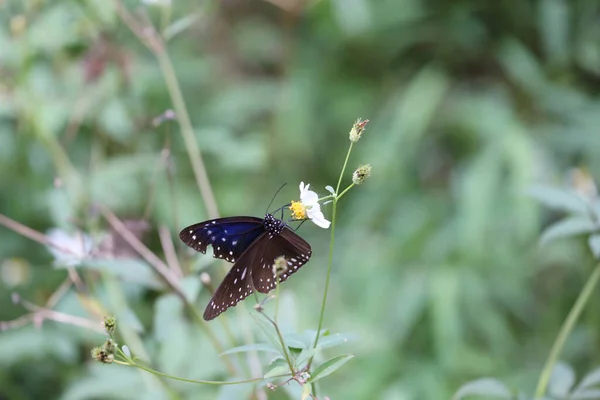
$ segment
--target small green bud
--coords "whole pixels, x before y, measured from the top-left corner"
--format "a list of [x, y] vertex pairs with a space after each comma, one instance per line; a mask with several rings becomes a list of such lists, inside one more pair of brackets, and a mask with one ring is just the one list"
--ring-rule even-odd
[[115, 353], [117, 349], [117, 343], [112, 340], [110, 338], [106, 340], [106, 341], [102, 347], [102, 351], [103, 350], [108, 354], [115, 354]]
[[211, 284], [211, 278], [209, 274], [205, 272], [204, 272], [200, 274], [200, 279], [203, 284], [207, 286]]
[[284, 256], [280, 256], [275, 259], [275, 261], [273, 267], [273, 272], [276, 277], [280, 277], [281, 275], [287, 271], [288, 267], [287, 262]]
[[365, 130], [365, 128], [369, 120], [361, 120], [359, 117], [353, 125], [351, 130], [349, 134], [349, 138], [351, 142], [357, 142], [361, 137]]
[[105, 329], [105, 330], [108, 335], [112, 335], [114, 333], [116, 326], [116, 317], [114, 316], [107, 316], [104, 318], [103, 325]]
[[101, 363], [106, 364], [112, 363], [114, 360], [114, 356], [115, 355], [106, 353], [106, 351], [99, 347], [96, 347], [91, 350], [91, 357]]
[[354, 172], [352, 178], [353, 183], [357, 185], [359, 185], [363, 183], [371, 174], [371, 169], [372, 169], [370, 164], [366, 164], [364, 165], [360, 165]]

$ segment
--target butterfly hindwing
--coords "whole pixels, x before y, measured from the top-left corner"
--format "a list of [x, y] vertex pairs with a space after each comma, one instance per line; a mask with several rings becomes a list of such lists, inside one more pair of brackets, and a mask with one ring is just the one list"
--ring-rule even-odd
[[180, 239], [187, 245], [197, 251], [205, 253], [209, 244], [213, 247], [213, 256], [216, 258], [221, 258], [234, 263], [241, 255], [264, 231], [263, 220], [259, 218], [246, 216], [240, 217], [232, 217], [215, 219], [192, 225], [185, 228], [180, 232]]
[[251, 273], [252, 266], [256, 263], [256, 254], [253, 250], [254, 247], [261, 244], [264, 240], [268, 240], [268, 234], [264, 233], [240, 256], [221, 283], [215, 292], [211, 300], [206, 307], [203, 317], [207, 321], [215, 318], [230, 307], [233, 307], [253, 292]]
[[286, 227], [280, 234], [271, 238], [265, 237], [269, 242], [260, 253], [256, 256], [252, 271], [252, 282], [255, 289], [261, 293], [267, 293], [276, 287], [276, 279], [273, 270], [273, 266], [277, 258], [281, 256], [285, 258], [287, 265], [287, 270], [280, 275], [279, 280], [283, 282], [300, 269], [305, 264], [309, 261], [312, 253], [310, 245], [303, 239], [295, 233]]

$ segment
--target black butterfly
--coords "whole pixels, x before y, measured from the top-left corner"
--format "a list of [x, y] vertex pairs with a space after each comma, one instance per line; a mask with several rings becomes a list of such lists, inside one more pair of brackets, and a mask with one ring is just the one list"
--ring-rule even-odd
[[274, 260], [282, 255], [287, 260], [288, 268], [279, 278], [282, 283], [309, 261], [312, 252], [309, 244], [289, 228], [286, 223], [267, 213], [264, 219], [247, 216], [230, 217], [211, 220], [188, 226], [180, 232], [180, 239], [187, 245], [197, 251], [206, 253], [208, 244], [212, 245], [214, 257], [224, 259], [234, 264], [214, 294], [206, 308], [203, 316], [205, 320], [212, 320], [230, 307], [234, 306], [249, 295], [256, 289], [259, 293], [267, 293], [276, 287], [276, 280], [273, 270]]

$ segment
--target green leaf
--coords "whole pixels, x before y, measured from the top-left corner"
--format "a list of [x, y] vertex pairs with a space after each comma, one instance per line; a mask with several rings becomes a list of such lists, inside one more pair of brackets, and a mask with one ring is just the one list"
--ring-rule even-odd
[[333, 347], [344, 344], [352, 340], [356, 340], [354, 336], [347, 334], [331, 334], [320, 338], [317, 348], [328, 348]]
[[190, 27], [200, 19], [200, 14], [191, 14], [179, 19], [175, 21], [164, 30], [163, 35], [165, 41], [168, 41], [180, 33], [184, 31]]
[[354, 355], [350, 354], [335, 357], [327, 361], [321, 365], [317, 368], [315, 370], [309, 380], [309, 382], [315, 382], [333, 373], [351, 359], [354, 358]]
[[573, 370], [569, 365], [562, 363], [557, 363], [553, 369], [550, 380], [548, 386], [548, 392], [552, 395], [558, 397], [565, 397], [569, 392], [573, 385], [575, 381], [575, 374]]
[[252, 318], [258, 323], [259, 328], [275, 348], [277, 348], [281, 355], [283, 356], [283, 350], [276, 334], [273, 327], [266, 322], [260, 317], [251, 312]]
[[588, 242], [590, 248], [595, 258], [600, 259], [600, 234], [594, 234], [589, 237]]
[[588, 207], [585, 201], [575, 192], [571, 190], [548, 186], [540, 185], [534, 185], [528, 190], [528, 194], [550, 208], [579, 214], [586, 214], [588, 211]]
[[587, 389], [595, 386], [600, 385], [600, 368], [598, 368], [589, 373], [584, 377], [576, 388], [573, 392], [574, 396], [581, 393]]
[[283, 375], [291, 375], [291, 372], [289, 366], [285, 360], [281, 358], [277, 358], [268, 366], [264, 376], [265, 379], [271, 378]]
[[308, 383], [307, 383], [302, 386], [303, 390], [302, 393], [301, 400], [304, 400], [309, 399], [312, 393], [312, 385]]
[[298, 368], [301, 368], [303, 363], [305, 362], [315, 354], [318, 349], [318, 347], [316, 348], [309, 348], [302, 350], [302, 351], [298, 356], [295, 361]]
[[561, 238], [569, 237], [592, 232], [598, 229], [595, 223], [587, 217], [581, 216], [572, 216], [564, 219], [548, 227], [542, 234], [540, 240], [540, 244], [544, 245], [554, 240]]
[[482, 378], [465, 384], [458, 390], [452, 398], [452, 400], [459, 400], [467, 397], [468, 396], [484, 396], [503, 399], [511, 399], [512, 397], [511, 391], [500, 381], [492, 378]]
[[587, 390], [583, 390], [569, 395], [568, 399], [571, 400], [593, 400], [600, 399], [600, 390], [598, 389], [589, 389]]
[[254, 351], [260, 351], [278, 353], [282, 353], [279, 349], [265, 343], [256, 343], [252, 344], [235, 347], [224, 352], [220, 354], [223, 355], [238, 353]]

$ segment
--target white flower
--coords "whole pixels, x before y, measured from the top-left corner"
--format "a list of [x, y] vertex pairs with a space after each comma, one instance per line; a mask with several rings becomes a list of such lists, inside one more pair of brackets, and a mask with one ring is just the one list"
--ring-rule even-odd
[[326, 220], [321, 210], [319, 202], [318, 203], [319, 198], [316, 192], [309, 190], [311, 184], [304, 185], [304, 181], [299, 184], [300, 194], [300, 201], [298, 202], [292, 201], [290, 208], [292, 215], [295, 219], [300, 220], [308, 218], [309, 219], [318, 226], [327, 229], [330, 225], [330, 221]]
[[77, 266], [87, 257], [92, 248], [92, 239], [88, 236], [79, 231], [72, 235], [62, 229], [56, 228], [52, 228], [46, 233], [52, 243], [57, 245], [59, 247], [47, 246], [47, 247], [51, 254], [54, 256], [56, 264], [63, 266]]

